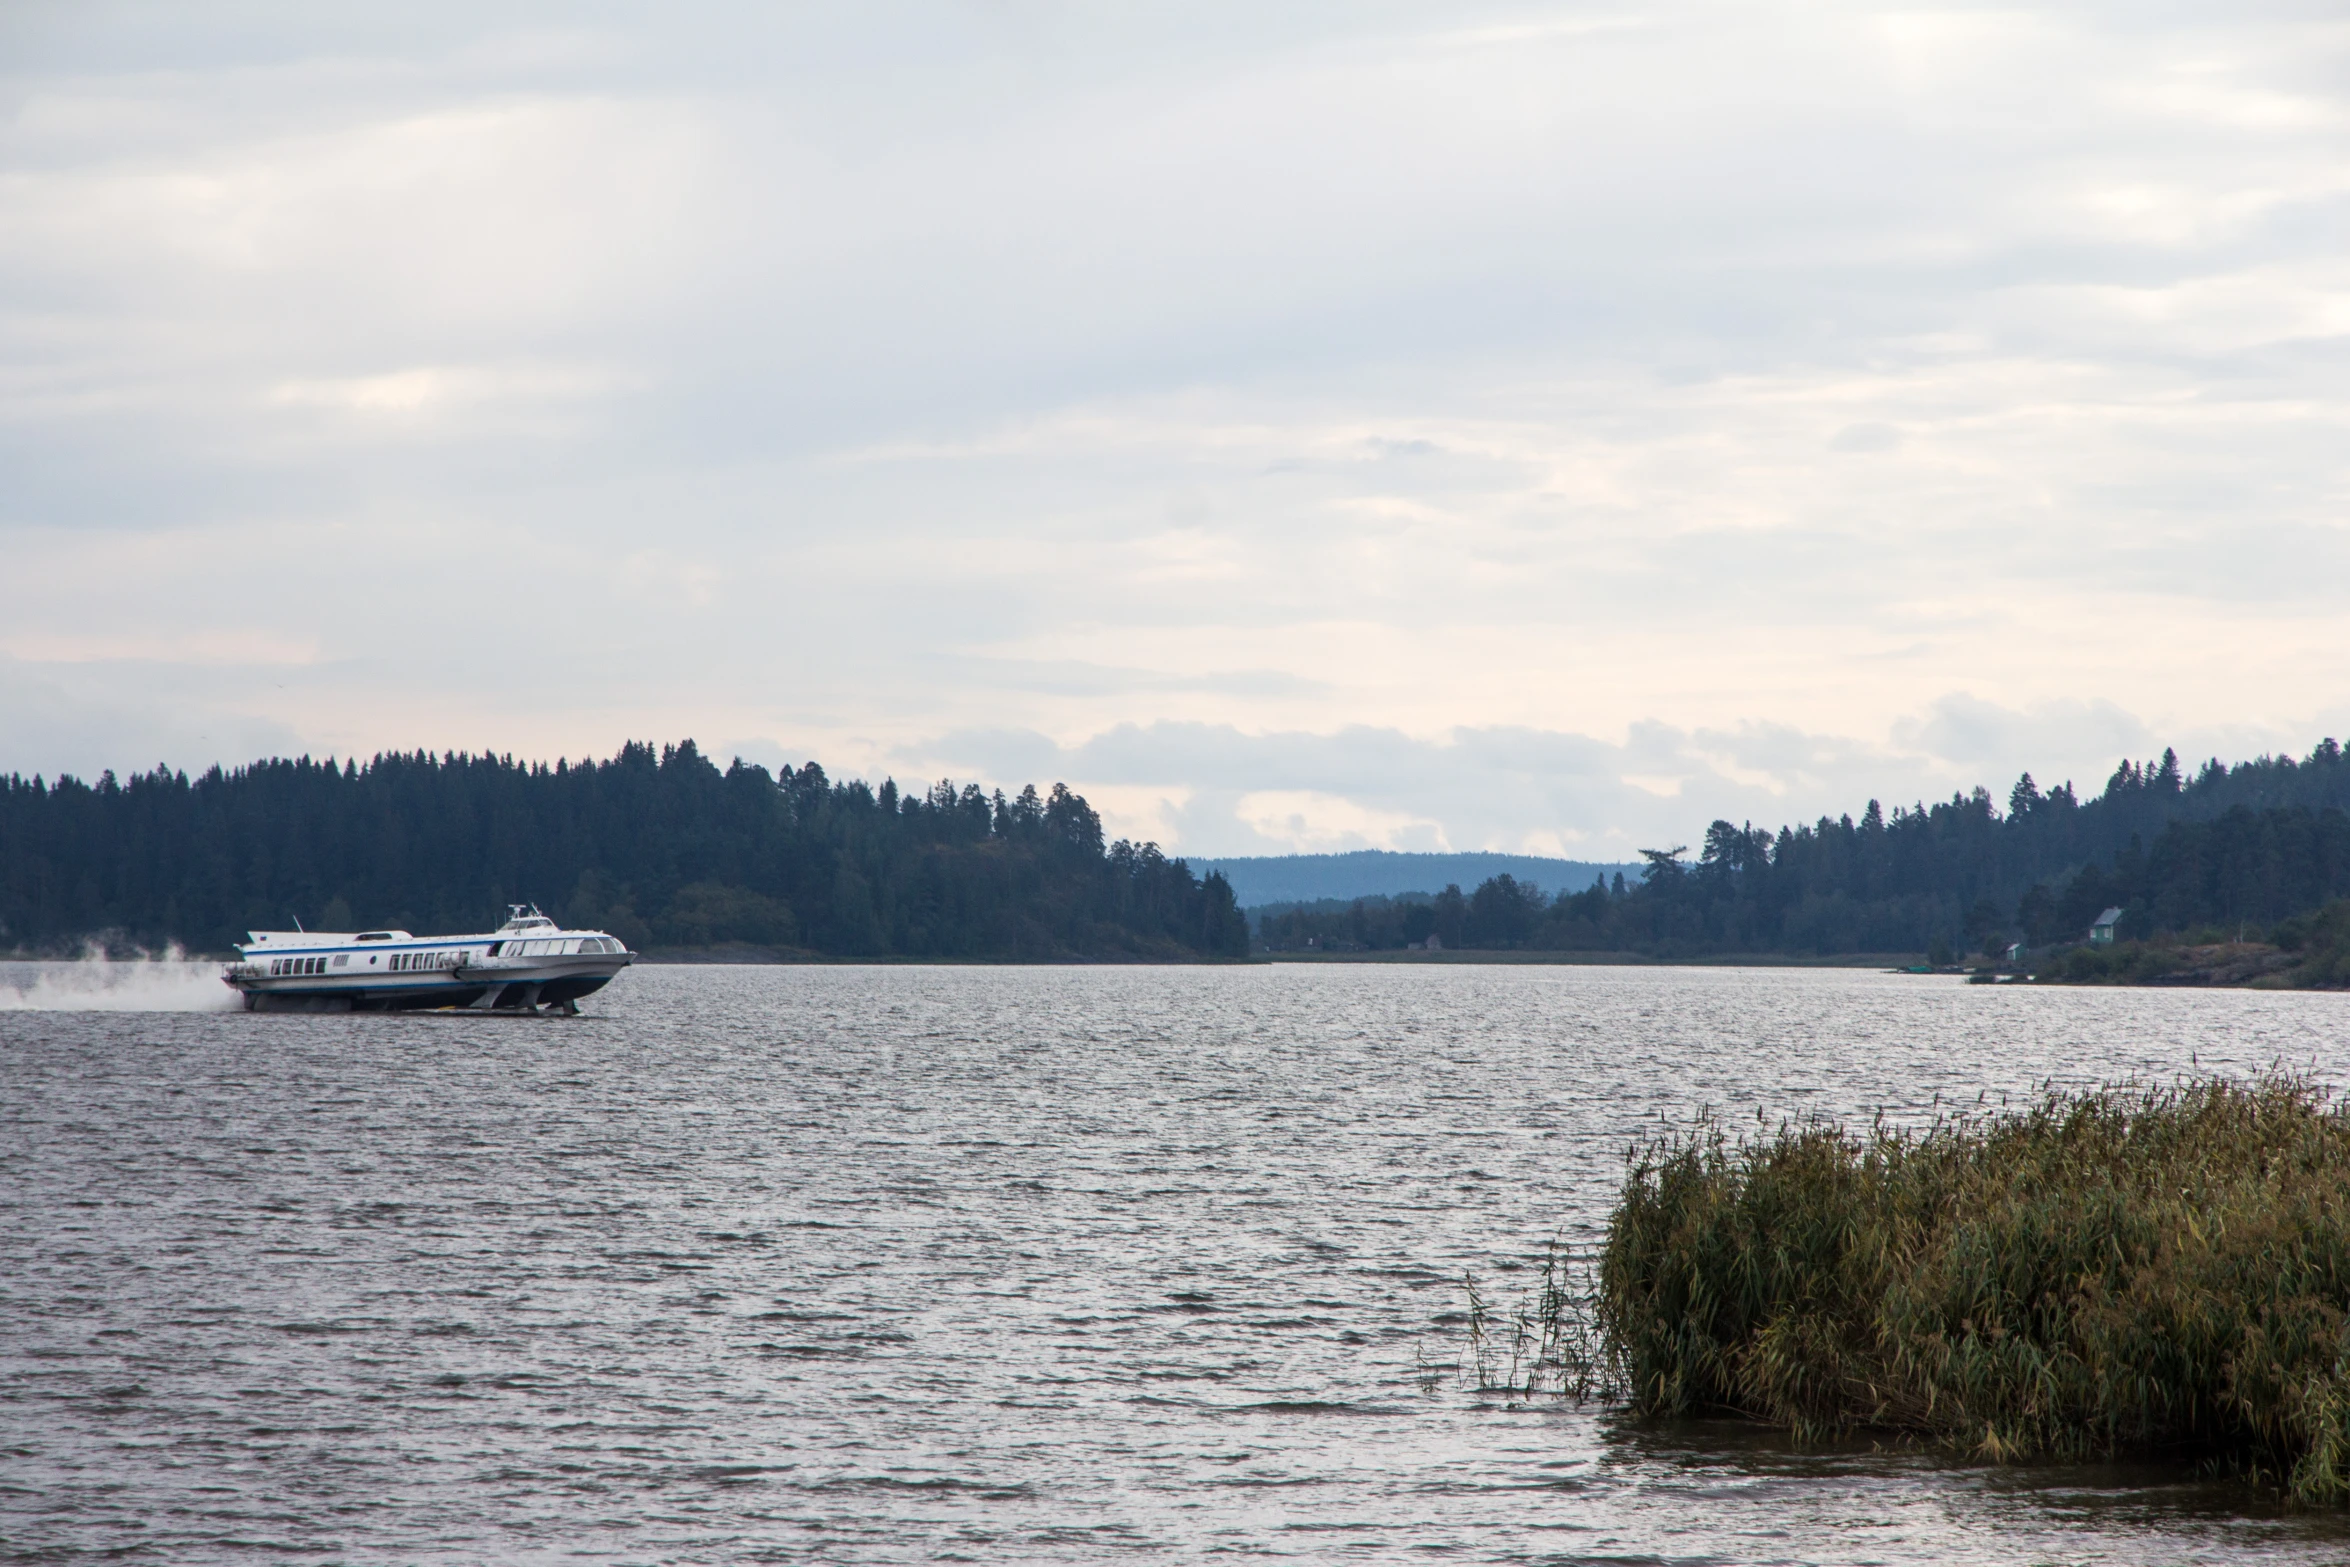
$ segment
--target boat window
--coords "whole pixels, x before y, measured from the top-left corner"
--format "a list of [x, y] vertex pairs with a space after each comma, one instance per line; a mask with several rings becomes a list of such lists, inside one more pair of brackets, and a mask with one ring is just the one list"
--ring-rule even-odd
[[391, 939], [393, 933], [388, 931], [359, 933], [354, 939], [360, 942], [384, 941]]
[[334, 957], [332, 966], [339, 967], [347, 966], [348, 960], [348, 955], [344, 954], [339, 954]]

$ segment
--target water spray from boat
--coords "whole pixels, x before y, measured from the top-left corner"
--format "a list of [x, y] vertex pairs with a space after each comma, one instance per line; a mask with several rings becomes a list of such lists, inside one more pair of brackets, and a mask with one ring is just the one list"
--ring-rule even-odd
[[95, 943], [75, 960], [0, 962], [0, 1011], [99, 1012], [209, 1012], [235, 1009], [237, 998], [220, 990], [213, 963], [189, 960], [176, 944], [159, 953], [138, 952], [119, 957]]

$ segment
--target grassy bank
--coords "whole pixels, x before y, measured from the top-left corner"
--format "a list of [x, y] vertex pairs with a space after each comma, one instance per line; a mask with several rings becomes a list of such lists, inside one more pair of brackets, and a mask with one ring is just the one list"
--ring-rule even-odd
[[2021, 1113], [1947, 1120], [1922, 1134], [1805, 1124], [1739, 1143], [1712, 1127], [1637, 1160], [1604, 1244], [1594, 1301], [1599, 1328], [1636, 1411], [1651, 1415], [1744, 1413], [1813, 1440], [1861, 1430], [1902, 1434], [1991, 1460], [2170, 1456], [2246, 1474], [2305, 1504], [2350, 1502], [2350, 1115], [2298, 1082], [2053, 1096]]
[[2230, 939], [2226, 931], [2207, 931], [2188, 936], [2166, 936], [2103, 947], [2082, 946], [2048, 959], [2036, 976], [2041, 983], [2153, 985], [2323, 989], [2350, 989], [2350, 900], [2337, 900], [2315, 911], [2278, 922], [2266, 932], [2267, 940]]

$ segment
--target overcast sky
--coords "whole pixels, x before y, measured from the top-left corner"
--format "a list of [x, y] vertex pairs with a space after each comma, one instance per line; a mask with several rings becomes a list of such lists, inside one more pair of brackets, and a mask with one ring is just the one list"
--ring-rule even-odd
[[2339, 4], [2046, 6], [1297, 4], [433, 5], [119, 5], [15, 3], [0, 31], [0, 770], [82, 773], [399, 747], [604, 756], [632, 737], [905, 780], [1070, 781], [1124, 830], [1201, 854], [1385, 846], [1624, 856], [1728, 816], [1772, 823], [2034, 774], [2097, 788], [2122, 754], [2248, 755], [2350, 732], [2350, 24]]

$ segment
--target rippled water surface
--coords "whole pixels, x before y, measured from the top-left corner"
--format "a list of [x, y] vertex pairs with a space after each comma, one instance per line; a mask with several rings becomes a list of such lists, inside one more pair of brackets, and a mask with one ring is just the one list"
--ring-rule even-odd
[[[0, 975], [0, 1551], [16, 1559], [654, 1562], [1172, 1559], [1212, 1555], [1571, 1562], [2344, 1560], [2350, 1539], [2337, 1520], [2266, 1513], [2240, 1492], [2141, 1472], [1984, 1470], [1905, 1455], [1799, 1453], [1740, 1427], [1646, 1430], [1554, 1401], [1514, 1409], [1425, 1369], [1457, 1358], [1464, 1270], [1506, 1301], [1552, 1234], [1588, 1238], [1602, 1221], [1627, 1142], [1709, 1103], [1737, 1114], [1920, 1112], [2042, 1083], [2289, 1065], [2338, 1083], [2348, 997], [2026, 990], [1854, 972], [1281, 966], [1239, 969], [637, 968], [571, 1021], [104, 1010], [55, 976]], [[171, 982], [149, 974], [131, 1005], [173, 1005]]]

